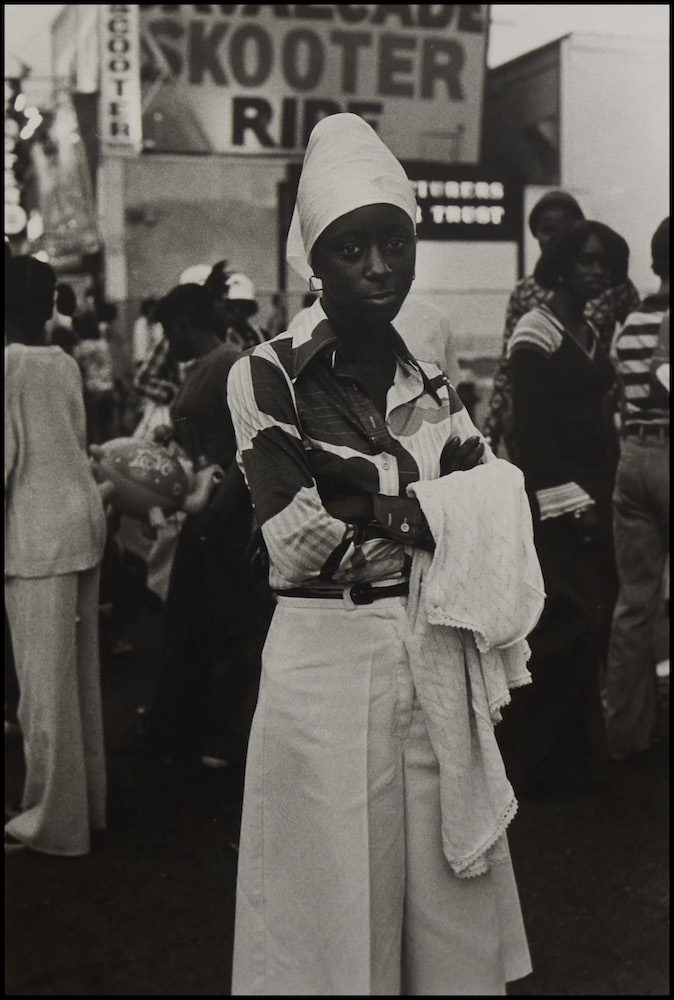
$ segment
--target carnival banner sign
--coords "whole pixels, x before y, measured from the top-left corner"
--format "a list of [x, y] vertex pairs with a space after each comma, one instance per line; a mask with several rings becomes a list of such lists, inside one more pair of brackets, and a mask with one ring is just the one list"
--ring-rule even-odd
[[272, 4], [268, 5], [136, 5], [140, 16], [144, 147], [147, 151], [282, 155], [302, 152], [312, 127], [325, 115], [343, 111], [355, 112], [370, 122], [398, 157], [419, 160], [470, 163], [478, 162], [489, 5]]
[[100, 70], [100, 104], [99, 127], [102, 152], [107, 154], [136, 155], [142, 150], [142, 129], [140, 83], [139, 26], [139, 4], [124, 5], [102, 4], [99, 8]]

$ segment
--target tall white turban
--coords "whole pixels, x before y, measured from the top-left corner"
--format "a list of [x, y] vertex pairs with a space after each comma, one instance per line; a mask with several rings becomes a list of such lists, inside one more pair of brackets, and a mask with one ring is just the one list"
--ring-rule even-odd
[[312, 273], [309, 257], [316, 239], [332, 222], [356, 208], [381, 203], [394, 205], [402, 209], [416, 226], [417, 207], [413, 188], [400, 163], [365, 120], [353, 113], [339, 113], [324, 118], [314, 127], [309, 138], [299, 182], [296, 203], [288, 236], [286, 257], [291, 266], [303, 277], [308, 279]]

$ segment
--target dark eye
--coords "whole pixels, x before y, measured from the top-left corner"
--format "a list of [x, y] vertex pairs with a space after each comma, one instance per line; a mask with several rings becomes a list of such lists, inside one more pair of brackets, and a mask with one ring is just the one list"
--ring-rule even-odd
[[341, 252], [344, 256], [349, 257], [354, 257], [360, 252], [361, 248], [359, 244], [351, 242], [346, 244], [341, 247]]

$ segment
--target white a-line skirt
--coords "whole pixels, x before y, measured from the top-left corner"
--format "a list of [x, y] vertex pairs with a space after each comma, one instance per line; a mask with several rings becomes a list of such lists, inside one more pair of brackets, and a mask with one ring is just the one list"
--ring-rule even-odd
[[368, 606], [350, 607], [338, 601], [280, 598], [264, 649], [260, 695], [252, 728], [247, 762], [238, 872], [232, 995], [303, 996], [418, 995], [504, 995], [506, 982], [529, 974], [531, 967], [516, 885], [509, 859], [483, 876], [461, 880], [453, 875], [442, 853], [437, 764], [415, 694], [403, 641], [406, 613], [405, 598], [388, 598]]

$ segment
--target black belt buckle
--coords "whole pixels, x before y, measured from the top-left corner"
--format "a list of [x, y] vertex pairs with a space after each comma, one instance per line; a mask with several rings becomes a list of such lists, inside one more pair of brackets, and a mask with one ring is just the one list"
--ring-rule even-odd
[[373, 589], [371, 583], [367, 582], [354, 584], [349, 590], [349, 596], [355, 605], [367, 605], [373, 603], [374, 599], [373, 594]]

